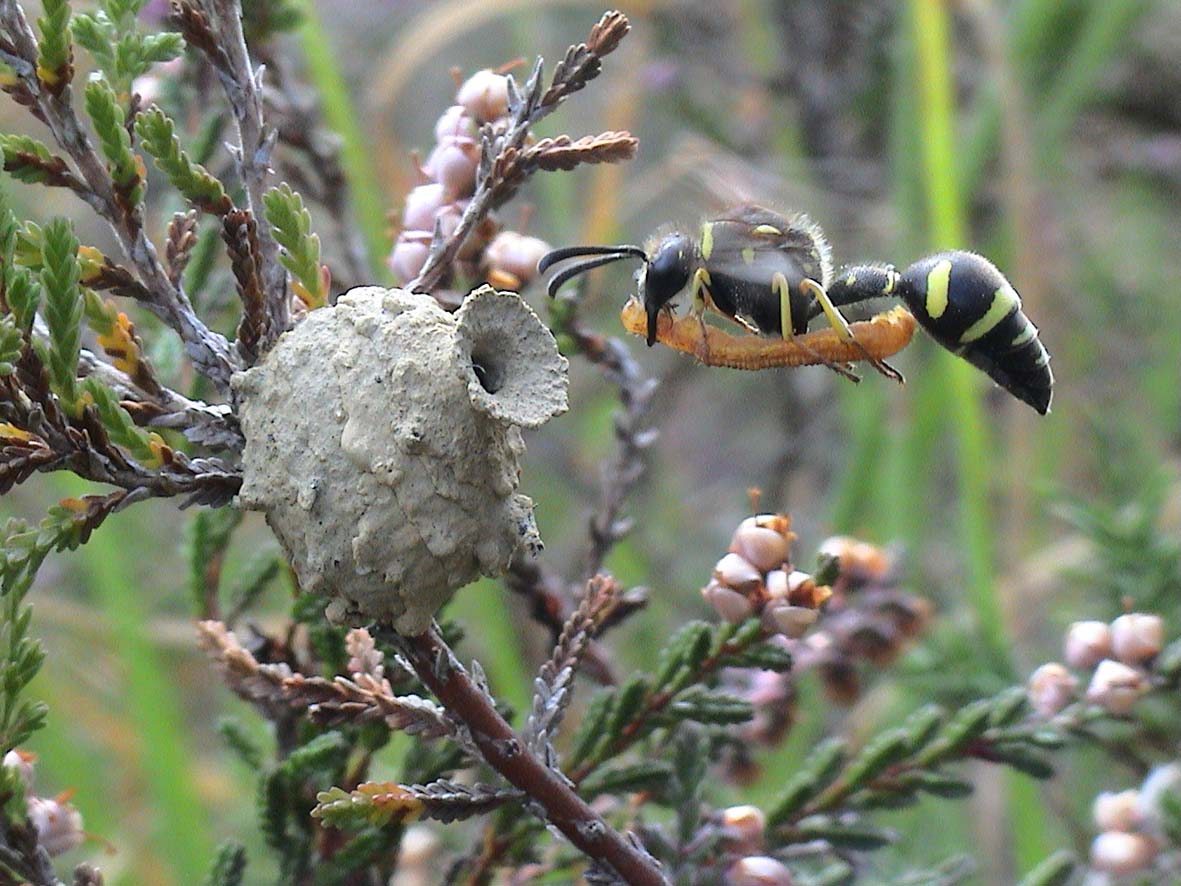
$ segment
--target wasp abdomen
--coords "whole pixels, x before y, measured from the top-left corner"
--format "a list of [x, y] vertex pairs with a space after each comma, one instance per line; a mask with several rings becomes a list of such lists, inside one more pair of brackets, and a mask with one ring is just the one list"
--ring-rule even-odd
[[1043, 414], [1049, 410], [1053, 381], [1048, 355], [1038, 336], [1038, 330], [1021, 309], [1021, 300], [1011, 284], [989, 260], [973, 253], [957, 251], [936, 254], [915, 262], [898, 278], [897, 293], [929, 334], [938, 342], [985, 372], [1002, 387]]

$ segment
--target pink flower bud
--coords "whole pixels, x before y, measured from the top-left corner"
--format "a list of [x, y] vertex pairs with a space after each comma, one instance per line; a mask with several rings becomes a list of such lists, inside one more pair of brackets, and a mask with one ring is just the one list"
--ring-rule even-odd
[[537, 265], [540, 260], [551, 248], [549, 244], [538, 238], [523, 235], [514, 231], [502, 231], [494, 237], [484, 252], [484, 263], [489, 271], [507, 274], [516, 279], [518, 286], [524, 286], [537, 276]]
[[1148, 867], [1154, 860], [1158, 852], [1158, 846], [1152, 838], [1144, 834], [1109, 831], [1098, 835], [1091, 844], [1091, 864], [1094, 869], [1117, 875], [1130, 874]]
[[1148, 689], [1147, 678], [1139, 671], [1117, 661], [1106, 659], [1097, 666], [1087, 691], [1087, 700], [1101, 706], [1113, 715], [1126, 715], [1137, 701]]
[[1154, 658], [1160, 651], [1164, 643], [1164, 623], [1160, 616], [1141, 613], [1129, 613], [1117, 618], [1111, 625], [1111, 639], [1112, 651], [1116, 659], [1126, 664], [1138, 664]]
[[474, 139], [478, 131], [475, 121], [468, 115], [462, 105], [453, 105], [446, 109], [437, 121], [435, 128], [436, 141], [441, 142], [448, 138], [455, 137]]
[[29, 820], [36, 829], [40, 845], [52, 856], [56, 856], [75, 848], [83, 842], [82, 818], [77, 809], [68, 804], [57, 799], [32, 797], [28, 798], [27, 812]]
[[1064, 643], [1064, 656], [1067, 664], [1074, 668], [1091, 669], [1104, 659], [1111, 656], [1111, 629], [1105, 622], [1093, 621], [1076, 621], [1068, 628]]
[[726, 873], [726, 886], [790, 886], [794, 883], [790, 870], [781, 862], [768, 856], [748, 856], [734, 863]]
[[402, 217], [402, 222], [404, 230], [433, 231], [436, 213], [446, 202], [443, 185], [436, 182], [415, 187], [407, 195]]
[[430, 234], [420, 232], [404, 232], [395, 245], [387, 260], [387, 265], [403, 284], [414, 279], [423, 268], [429, 253]]
[[445, 198], [451, 200], [471, 195], [475, 185], [479, 155], [478, 149], [472, 140], [450, 137], [441, 141], [433, 150], [424, 169], [424, 173], [443, 186]]
[[1028, 681], [1028, 691], [1030, 702], [1036, 711], [1043, 717], [1052, 717], [1068, 705], [1074, 698], [1078, 683], [1077, 679], [1063, 664], [1052, 662], [1042, 665], [1033, 672]]
[[761, 584], [762, 578], [761, 572], [742, 556], [735, 553], [728, 553], [718, 561], [714, 569], [713, 576], [718, 582], [736, 590], [745, 591], [753, 591]]
[[778, 600], [771, 600], [764, 608], [762, 616], [763, 624], [768, 630], [782, 634], [790, 639], [797, 639], [803, 636], [819, 617], [816, 609], [794, 605]]
[[702, 596], [706, 601], [724, 621], [734, 624], [743, 622], [754, 614], [754, 606], [745, 595], [716, 581], [712, 581], [702, 591]]
[[1095, 827], [1101, 831], [1116, 831], [1131, 832], [1137, 830], [1141, 822], [1141, 804], [1139, 791], [1131, 789], [1120, 792], [1103, 792], [1097, 795], [1093, 802], [1092, 811]]
[[730, 551], [741, 555], [760, 570], [766, 572], [783, 566], [789, 554], [789, 542], [784, 532], [777, 531], [772, 522], [777, 519], [776, 515], [759, 515], [744, 519], [733, 535], [730, 546]]
[[1141, 785], [1139, 792], [1140, 814], [1143, 830], [1157, 834], [1163, 834], [1168, 805], [1181, 797], [1181, 763], [1175, 762], [1156, 766], [1152, 769]]
[[460, 87], [456, 96], [457, 103], [462, 106], [470, 116], [480, 123], [492, 122], [507, 113], [508, 99], [507, 76], [485, 69], [473, 73]]

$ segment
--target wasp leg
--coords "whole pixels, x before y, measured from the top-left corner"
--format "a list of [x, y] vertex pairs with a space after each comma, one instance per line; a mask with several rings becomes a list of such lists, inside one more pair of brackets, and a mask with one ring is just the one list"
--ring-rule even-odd
[[696, 356], [703, 363], [709, 365], [709, 349], [706, 324], [704, 318], [709, 302], [709, 294], [710, 276], [705, 267], [699, 267], [693, 275], [690, 292], [691, 296], [691, 302], [690, 315], [696, 317], [700, 326], [701, 345]]
[[881, 374], [899, 383], [904, 383], [904, 378], [900, 372], [884, 360], [873, 358], [855, 338], [848, 323], [832, 302], [824, 288], [814, 280], [805, 279], [800, 282], [800, 289], [815, 298], [832, 327], [839, 337], [856, 345], [873, 368]]
[[[832, 363], [820, 357], [814, 350], [797, 339], [794, 332], [790, 295], [790, 286], [785, 276], [781, 271], [772, 275], [771, 284], [772, 291], [778, 295], [780, 301], [781, 335], [784, 340], [791, 341], [803, 350], [816, 358], [817, 362], [828, 367], [838, 374], [854, 382], [859, 382], [860, 378], [846, 366]], [[850, 332], [849, 337], [853, 338]]]

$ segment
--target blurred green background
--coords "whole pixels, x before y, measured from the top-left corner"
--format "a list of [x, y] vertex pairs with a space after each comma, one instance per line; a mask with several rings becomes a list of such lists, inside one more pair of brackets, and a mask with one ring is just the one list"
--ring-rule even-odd
[[[805, 566], [823, 537], [839, 531], [897, 547], [912, 586], [936, 601], [940, 613], [932, 636], [850, 710], [835, 708], [805, 685], [804, 717], [786, 746], [769, 755], [761, 782], [732, 796], [767, 799], [823, 729], [867, 733], [930, 697], [951, 700], [997, 689], [1058, 654], [1062, 627], [1075, 619], [1118, 615], [1122, 593], [1138, 594], [1136, 557], [1121, 566], [1092, 543], [1103, 531], [1133, 551], [1138, 538], [1181, 535], [1181, 6], [1169, 0], [1039, 0], [936, 2], [668, 2], [622, 3], [634, 30], [594, 84], [546, 121], [539, 135], [630, 129], [642, 142], [635, 163], [538, 176], [506, 211], [505, 222], [558, 245], [641, 241], [662, 224], [689, 224], [742, 198], [806, 211], [826, 229], [837, 263], [875, 259], [903, 266], [936, 248], [971, 248], [989, 255], [1013, 281], [1052, 356], [1057, 383], [1052, 415], [1041, 418], [923, 339], [895, 361], [909, 381], [903, 388], [871, 373], [856, 387], [819, 368], [751, 373], [704, 369], [677, 355], [630, 342], [646, 371], [663, 379], [650, 416], [660, 433], [645, 480], [629, 504], [637, 527], [607, 563], [625, 582], [650, 587], [652, 604], [612, 640], [617, 660], [639, 666], [678, 623], [706, 614], [698, 592], [758, 486], [763, 508], [791, 511]], [[184, 540], [193, 516], [153, 501], [112, 517], [81, 552], [49, 560], [31, 600], [50, 658], [36, 688], [53, 707], [49, 727], [35, 738], [41, 792], [72, 788], [94, 840], [72, 855], [97, 858], [110, 883], [190, 883], [207, 867], [212, 845], [229, 835], [261, 847], [253, 819], [253, 775], [226, 753], [213, 727], [224, 711], [241, 709], [195, 649]], [[540, 53], [553, 62], [606, 8], [589, 2], [317, 2], [275, 51], [325, 91], [327, 118], [347, 136], [345, 153], [367, 242], [388, 245], [385, 215], [415, 182], [409, 150], [430, 151], [434, 121], [453, 98], [452, 66], [469, 71]], [[977, 797], [885, 817], [905, 838], [877, 873], [886, 883], [897, 858], [924, 865], [969, 848], [982, 860], [979, 882], [1008, 883], [1054, 848], [1089, 844], [1088, 802], [1096, 791], [1131, 786], [1133, 778], [1085, 756], [1062, 762], [1059, 779], [1041, 788], [980, 768]], [[574, 361], [571, 412], [531, 436], [522, 488], [535, 499], [551, 564], [569, 563], [581, 553], [602, 460], [612, 454], [614, 392], [591, 367]], [[525, 710], [532, 669], [543, 653], [516, 601], [495, 581], [461, 593], [451, 612], [469, 627], [463, 653], [480, 657], [499, 692]], [[631, 287], [630, 271], [615, 266], [591, 276], [583, 305], [592, 327], [621, 335], [615, 316]], [[93, 221], [69, 195], [8, 185], [20, 213], [76, 217], [85, 241]], [[38, 520], [49, 503], [82, 487], [40, 476], [4, 499], [3, 512]], [[247, 516], [224, 567], [230, 583], [272, 539], [258, 516]], [[27, 115], [5, 103], [0, 120], [6, 131], [27, 131]], [[288, 594], [277, 584], [262, 606], [281, 619]], [[254, 852], [249, 883], [273, 878]], [[1175, 635], [1179, 599], [1165, 597]], [[544, 311], [537, 287], [525, 296]]]

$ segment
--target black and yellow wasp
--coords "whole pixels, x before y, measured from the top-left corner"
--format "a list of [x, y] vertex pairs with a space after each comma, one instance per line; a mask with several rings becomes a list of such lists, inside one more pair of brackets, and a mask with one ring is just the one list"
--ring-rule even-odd
[[[850, 265], [833, 274], [829, 247], [820, 228], [804, 215], [787, 216], [753, 204], [744, 204], [703, 223], [695, 236], [679, 230], [659, 236], [646, 246], [576, 246], [550, 251], [538, 265], [543, 273], [556, 263], [573, 258], [587, 258], [554, 275], [547, 288], [551, 297], [569, 279], [608, 263], [635, 257], [644, 263], [637, 274], [638, 294], [647, 315], [647, 342], [655, 343], [659, 311], [673, 308], [673, 299], [688, 287], [692, 314], [701, 318], [707, 310], [726, 316], [753, 332], [790, 339], [806, 332], [811, 321], [822, 315], [843, 339], [853, 336], [839, 308], [882, 298], [899, 298], [933, 339], [988, 374], [997, 384], [1042, 414], [1049, 412], [1053, 382], [1048, 355], [1011, 284], [987, 258], [965, 251], [943, 252], [918, 260], [901, 273], [889, 264]], [[882, 361], [873, 360], [876, 369], [899, 379], [898, 373]]]

